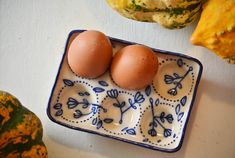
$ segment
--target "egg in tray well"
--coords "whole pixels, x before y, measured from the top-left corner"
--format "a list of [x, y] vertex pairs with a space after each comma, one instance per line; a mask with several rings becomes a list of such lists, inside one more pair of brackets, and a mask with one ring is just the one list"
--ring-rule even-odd
[[[79, 30], [70, 32], [65, 51], [51, 95], [48, 106], [48, 116], [52, 121], [64, 126], [74, 129], [104, 136], [148, 148], [161, 151], [172, 152], [179, 150], [181, 146], [189, 115], [195, 96], [197, 88], [202, 72], [202, 64], [197, 60], [187, 56], [159, 50], [151, 49], [145, 46], [109, 37], [108, 38], [102, 35], [108, 44], [107, 49], [111, 43], [112, 50], [100, 52], [92, 58], [92, 66], [89, 70], [95, 73], [99, 66], [103, 67], [99, 74], [88, 76], [81, 76], [79, 71], [74, 70], [80, 65], [71, 66], [70, 61], [73, 57], [69, 55], [71, 50], [77, 50], [72, 48], [79, 37], [85, 31]], [[98, 62], [103, 59], [102, 53], [108, 54], [107, 61], [103, 62]], [[82, 55], [86, 55], [94, 51], [88, 47]], [[112, 52], [113, 55], [110, 61], [110, 52]], [[95, 48], [102, 48], [100, 45]]]
[[125, 89], [133, 90], [137, 90], [145, 87], [152, 82], [154, 77], [157, 72], [158, 65], [158, 61], [156, 55], [151, 49], [145, 46], [141, 45], [133, 45], [127, 46], [117, 51], [112, 61], [113, 50], [112, 52], [112, 46], [109, 38], [105, 36], [102, 32], [91, 30], [85, 31], [76, 36], [69, 46], [68, 51], [68, 63], [73, 72], [78, 75], [82, 77], [89, 78], [96, 78], [105, 73], [111, 62], [111, 77], [117, 85]]

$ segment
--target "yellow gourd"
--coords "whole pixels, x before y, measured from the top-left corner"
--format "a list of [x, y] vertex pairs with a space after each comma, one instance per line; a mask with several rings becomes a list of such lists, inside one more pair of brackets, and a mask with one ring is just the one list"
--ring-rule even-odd
[[231, 63], [235, 64], [235, 0], [209, 0], [203, 5], [203, 9], [200, 20], [191, 38], [191, 41], [193, 44], [203, 46], [211, 50], [224, 59], [225, 59], [230, 63]]

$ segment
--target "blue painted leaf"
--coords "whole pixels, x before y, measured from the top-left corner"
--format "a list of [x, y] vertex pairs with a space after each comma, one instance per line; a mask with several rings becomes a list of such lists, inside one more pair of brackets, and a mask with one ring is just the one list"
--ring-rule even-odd
[[148, 138], [145, 138], [141, 141], [146, 142], [150, 141], [149, 140]]
[[109, 86], [107, 82], [105, 81], [99, 81], [98, 83], [102, 86], [106, 87]]
[[135, 129], [131, 128], [129, 129], [127, 129], [126, 132], [131, 135], [136, 135]]
[[74, 84], [71, 80], [65, 79], [63, 79], [64, 84], [68, 86], [74, 86]]
[[122, 108], [126, 105], [125, 101], [123, 101], [120, 106]]
[[150, 96], [151, 92], [151, 87], [152, 86], [148, 85], [145, 90], [146, 95], [149, 96]]
[[174, 134], [173, 137], [174, 139], [176, 136], [176, 134]]
[[184, 115], [184, 112], [180, 112], [182, 113], [179, 113], [178, 118], [178, 122], [181, 120]]
[[177, 83], [178, 88], [181, 89], [182, 89], [182, 84], [181, 83]]
[[187, 96], [184, 96], [180, 101], [181, 105], [184, 106], [186, 104], [187, 100]]
[[109, 123], [108, 124], [113, 122], [113, 119], [111, 118], [106, 118], [103, 120], [105, 123]]
[[57, 110], [62, 108], [62, 104], [60, 103], [56, 103], [53, 107], [54, 109], [58, 109]]
[[98, 119], [96, 118], [95, 117], [92, 121], [92, 125], [96, 125]]
[[121, 130], [122, 131], [124, 131], [128, 129], [128, 127], [126, 127]]
[[84, 109], [86, 109], [89, 105], [90, 104], [85, 104], [81, 107]]
[[130, 106], [134, 109], [136, 109], [138, 108], [134, 105]]
[[84, 93], [80, 92], [78, 92], [79, 97], [80, 96], [84, 96]]
[[103, 124], [102, 120], [99, 120], [97, 124], [97, 127], [95, 128], [100, 129], [101, 128]]
[[164, 118], [165, 116], [165, 112], [162, 112], [160, 115], [160, 119], [163, 124], [165, 122]]
[[155, 104], [157, 107], [160, 103], [160, 100], [158, 98], [155, 102]]
[[55, 116], [61, 116], [63, 114], [63, 110], [62, 109], [58, 110], [55, 114]]
[[85, 92], [83, 93], [87, 96], [90, 96], [90, 93], [89, 92]]
[[183, 65], [183, 60], [182, 59], [178, 59], [177, 61], [177, 65], [180, 67], [184, 66]]
[[99, 87], [95, 87], [94, 89], [93, 87], [93, 91], [96, 93], [100, 93], [104, 91], [104, 89]]
[[120, 108], [120, 104], [116, 103], [113, 103], [113, 106], [116, 107]]
[[173, 118], [172, 114], [169, 114], [165, 117], [166, 119], [169, 123], [172, 123], [174, 119]]
[[189, 71], [192, 71], [193, 69], [193, 67], [191, 65], [189, 68]]
[[131, 99], [129, 97], [128, 101], [131, 106], [133, 103]]
[[163, 117], [161, 118], [165, 117], [165, 112], [163, 112], [160, 114], [160, 118]]
[[180, 104], [178, 104], [175, 109], [176, 115], [178, 115], [180, 111], [180, 107], [181, 109]]
[[67, 103], [69, 109], [72, 109], [76, 107], [79, 103], [76, 99], [69, 97]]
[[176, 73], [173, 73], [173, 75], [177, 78], [181, 77]]
[[153, 105], [153, 98], [151, 96], [149, 99], [150, 104]]

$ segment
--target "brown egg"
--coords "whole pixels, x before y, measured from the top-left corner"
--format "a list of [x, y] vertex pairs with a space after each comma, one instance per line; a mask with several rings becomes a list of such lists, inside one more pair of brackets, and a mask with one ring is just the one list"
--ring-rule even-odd
[[132, 90], [136, 90], [144, 88], [146, 86], [151, 83], [158, 69], [158, 60], [154, 52], [149, 48], [145, 46], [141, 45], [131, 45], [123, 48], [116, 53], [113, 59], [111, 66], [111, 75], [115, 83], [121, 87], [122, 88]]
[[108, 68], [111, 62], [112, 56], [112, 46], [110, 40], [102, 33], [98, 31], [91, 30], [80, 33], [72, 42], [68, 50], [68, 61], [69, 65], [73, 72], [80, 76], [87, 78], [95, 78], [103, 74]]

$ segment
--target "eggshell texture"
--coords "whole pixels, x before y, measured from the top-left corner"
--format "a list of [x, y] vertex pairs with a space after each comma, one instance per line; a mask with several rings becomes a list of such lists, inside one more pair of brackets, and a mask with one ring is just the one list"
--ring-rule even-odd
[[111, 62], [112, 56], [112, 46], [110, 40], [102, 33], [98, 31], [90, 30], [89, 31], [85, 31], [81, 33], [72, 41], [70, 46], [68, 50], [68, 61], [69, 65], [73, 72], [80, 76], [87, 78], [96, 78], [104, 73], [108, 68]]
[[122, 88], [132, 90], [136, 90], [144, 88], [146, 86], [151, 83], [158, 69], [158, 60], [156, 54], [149, 48], [145, 46], [141, 45], [131, 45], [123, 48], [116, 53], [113, 59], [111, 66], [111, 75], [114, 82]]

